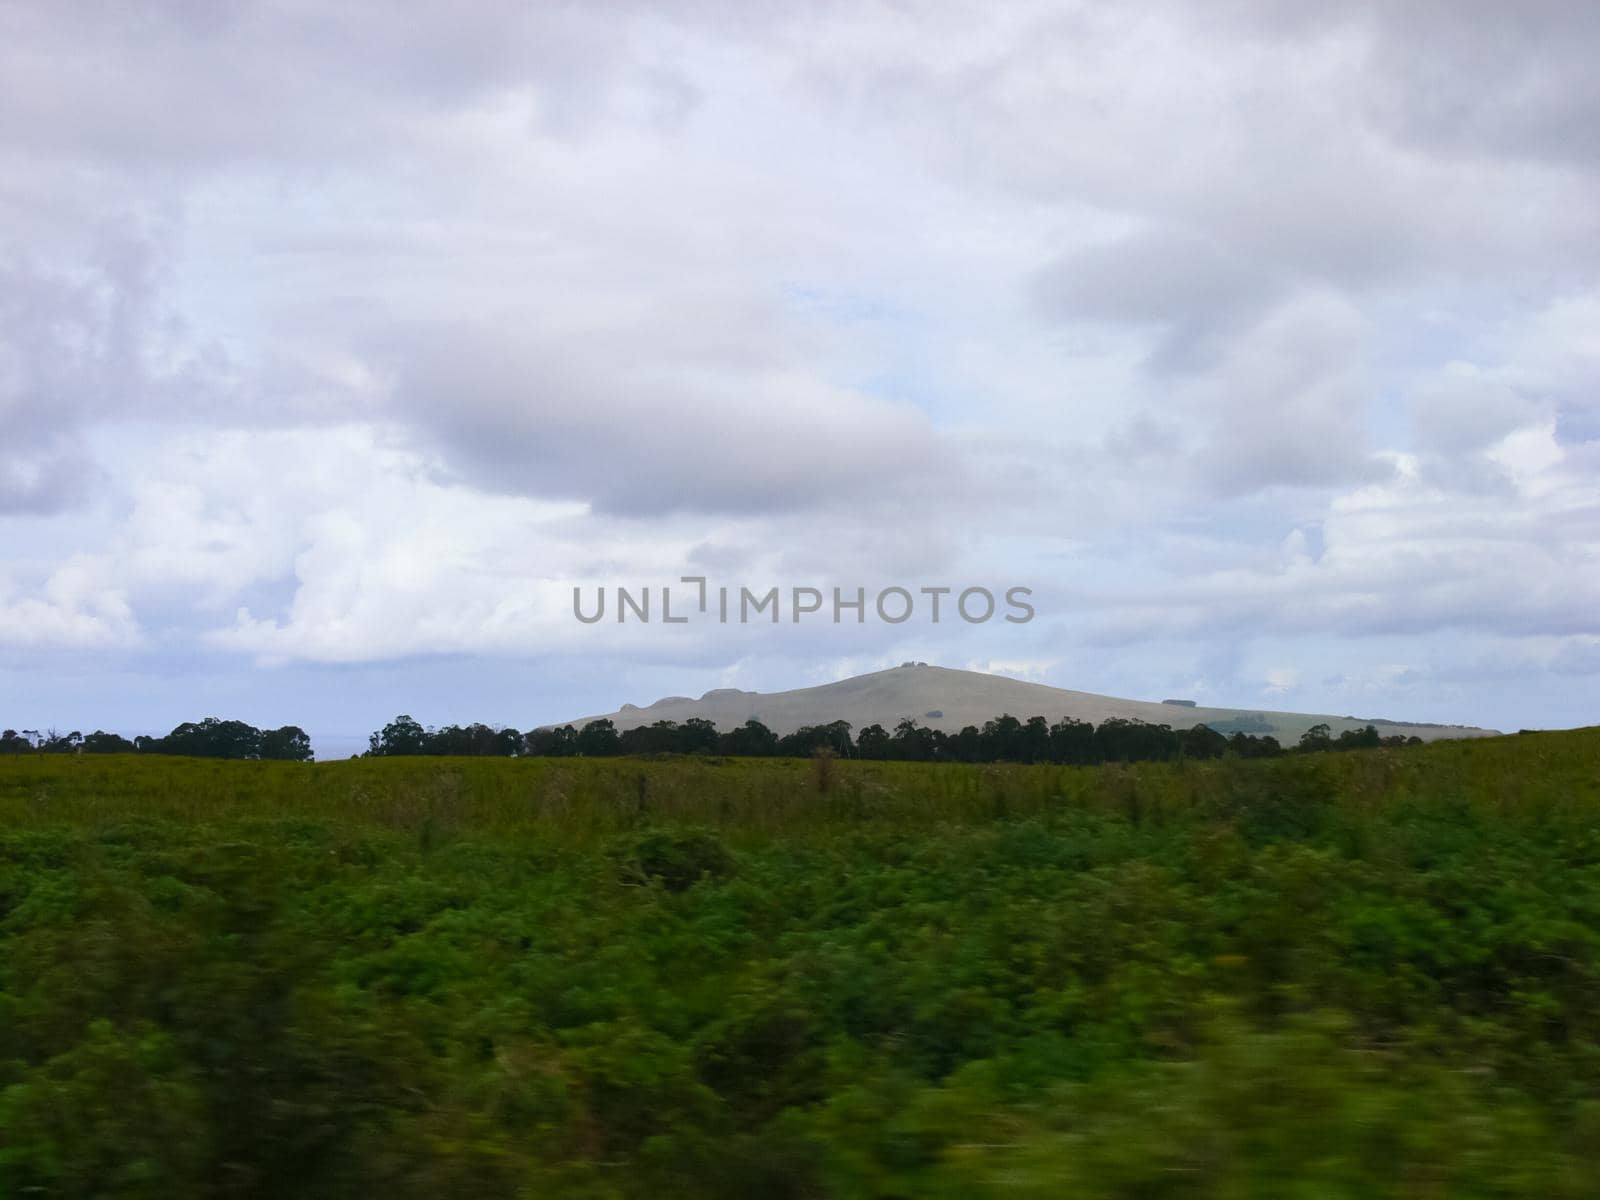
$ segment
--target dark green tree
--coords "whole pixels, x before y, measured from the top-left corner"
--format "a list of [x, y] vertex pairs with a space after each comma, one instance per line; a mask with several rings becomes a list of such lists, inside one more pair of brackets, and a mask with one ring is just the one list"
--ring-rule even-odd
[[1331, 748], [1338, 750], [1365, 749], [1378, 747], [1382, 742], [1375, 726], [1368, 724], [1362, 729], [1341, 731]]
[[1209, 759], [1222, 757], [1228, 751], [1228, 740], [1221, 734], [1201, 723], [1181, 732], [1179, 736], [1183, 757], [1195, 759]]
[[679, 744], [678, 749], [683, 753], [689, 754], [704, 753], [714, 753], [717, 748], [719, 734], [714, 723], [703, 718], [690, 717], [680, 726]]
[[934, 749], [932, 731], [918, 724], [915, 719], [906, 718], [898, 722], [891, 738], [891, 757], [907, 761], [926, 761], [933, 757]]
[[656, 754], [677, 752], [680, 748], [680, 728], [677, 722], [669, 720], [661, 720], [648, 725], [637, 726], [620, 733], [618, 740], [618, 752], [624, 754]]
[[984, 723], [981, 733], [981, 755], [983, 761], [1020, 761], [1021, 752], [1022, 722], [1009, 714], [1003, 714]]
[[1071, 718], [1064, 718], [1050, 728], [1050, 757], [1052, 762], [1081, 765], [1095, 762], [1095, 728], [1091, 723]]
[[163, 753], [212, 758], [237, 759], [254, 759], [260, 757], [261, 730], [240, 721], [208, 717], [198, 722], [187, 722], [178, 726], [159, 742], [159, 751]]
[[586, 724], [577, 736], [575, 745], [576, 753], [586, 757], [615, 756], [621, 752], [619, 736], [613, 721], [607, 718], [602, 718]]
[[1178, 756], [1180, 745], [1179, 738], [1169, 726], [1153, 724], [1133, 719], [1109, 718], [1098, 726], [1094, 737], [1099, 760], [1109, 762], [1170, 761]]
[[531, 730], [524, 736], [522, 753], [530, 756], [549, 757], [566, 757], [576, 753], [577, 732], [571, 724], [558, 727], [545, 727]]
[[1032, 716], [1023, 724], [1017, 738], [1017, 752], [1019, 760], [1026, 763], [1036, 763], [1049, 760], [1051, 747], [1050, 730], [1045, 718], [1041, 716]]
[[966, 725], [958, 733], [948, 740], [947, 749], [951, 756], [958, 761], [971, 763], [980, 761], [983, 753], [983, 742], [980, 730], [975, 725]]
[[862, 729], [857, 737], [857, 750], [860, 758], [872, 760], [882, 760], [891, 756], [891, 738], [887, 731], [879, 724], [875, 723]]
[[368, 755], [373, 756], [419, 755], [427, 753], [428, 735], [421, 724], [408, 715], [402, 713], [380, 731], [370, 735]]
[[1332, 747], [1331, 727], [1325, 723], [1320, 723], [1313, 726], [1304, 733], [1298, 742], [1297, 749], [1302, 752], [1315, 752], [1326, 751]]
[[133, 753], [136, 748], [133, 742], [117, 734], [97, 730], [83, 738], [82, 748], [85, 753]]
[[305, 731], [297, 726], [290, 725], [273, 730], [262, 732], [260, 740], [260, 757], [264, 759], [296, 761], [311, 761], [314, 757], [309, 737]]
[[763, 757], [776, 755], [778, 751], [778, 739], [775, 733], [757, 719], [751, 718], [739, 727], [720, 736], [718, 742], [718, 748], [721, 753], [736, 756]]

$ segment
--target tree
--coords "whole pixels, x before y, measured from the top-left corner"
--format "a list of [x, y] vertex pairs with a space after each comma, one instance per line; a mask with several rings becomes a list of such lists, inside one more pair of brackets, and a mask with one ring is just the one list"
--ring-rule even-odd
[[614, 756], [620, 753], [620, 739], [613, 721], [605, 717], [586, 724], [576, 737], [575, 749], [579, 755], [591, 757]]
[[1229, 750], [1243, 758], [1259, 758], [1272, 757], [1282, 753], [1282, 748], [1275, 738], [1268, 735], [1259, 736], [1238, 732], [1229, 739]]
[[1369, 724], [1359, 730], [1345, 730], [1340, 733], [1332, 748], [1339, 750], [1375, 748], [1382, 743], [1376, 727]]
[[78, 731], [62, 734], [51, 729], [37, 748], [41, 751], [47, 753], [76, 753], [82, 748], [82, 734]]
[[981, 753], [983, 762], [1016, 761], [1020, 758], [1022, 725], [1018, 719], [1008, 714], [1003, 714], [984, 723], [981, 733]]
[[720, 737], [718, 741], [718, 750], [725, 754], [737, 756], [772, 756], [778, 753], [779, 740], [776, 734], [757, 719], [751, 717], [744, 724]]
[[840, 720], [818, 725], [805, 726], [778, 740], [777, 753], [791, 757], [810, 757], [818, 747], [826, 747], [838, 755], [845, 756], [853, 755], [855, 749], [850, 736], [851, 724]]
[[378, 733], [371, 734], [368, 755], [377, 756], [419, 755], [426, 753], [428, 735], [420, 724], [408, 715], [403, 714], [398, 716]]
[[424, 735], [422, 753], [445, 756], [513, 756], [521, 752], [523, 737], [518, 731], [477, 723], [465, 726], [451, 725], [435, 730], [428, 730]]
[[679, 748], [682, 753], [690, 754], [699, 753], [715, 753], [718, 743], [718, 732], [714, 723], [704, 718], [692, 717], [686, 720], [680, 728]]
[[896, 759], [908, 761], [924, 761], [932, 757], [932, 741], [929, 730], [921, 726], [913, 718], [906, 718], [898, 722], [890, 741], [890, 756]]
[[857, 748], [859, 756], [864, 759], [875, 760], [888, 759], [891, 751], [891, 737], [881, 725], [875, 723], [862, 729], [857, 737]]
[[983, 750], [982, 736], [978, 727], [969, 724], [947, 741], [947, 752], [958, 761], [970, 763], [981, 761]]
[[676, 752], [680, 747], [680, 734], [677, 722], [669, 720], [660, 720], [649, 725], [639, 726], [623, 731], [618, 738], [618, 752], [625, 754], [654, 754]]
[[240, 721], [208, 717], [199, 722], [187, 722], [179, 725], [152, 747], [162, 753], [225, 759], [254, 759], [260, 757], [261, 730]]
[[1331, 730], [1329, 725], [1325, 723], [1318, 723], [1306, 731], [1300, 739], [1296, 749], [1302, 752], [1315, 752], [1329, 750], [1332, 745]]
[[523, 738], [523, 752], [529, 756], [550, 757], [570, 756], [576, 753], [577, 732], [571, 724], [558, 727], [546, 727], [530, 730]]
[[1167, 761], [1177, 757], [1180, 745], [1178, 737], [1169, 726], [1122, 718], [1109, 718], [1096, 729], [1095, 740], [1099, 759], [1108, 762]]
[[1221, 758], [1229, 748], [1228, 739], [1201, 722], [1179, 735], [1182, 752], [1186, 758], [1202, 759]]
[[260, 739], [260, 755], [262, 759], [297, 761], [312, 761], [313, 753], [309, 737], [306, 732], [297, 726], [290, 725], [262, 733]]
[[133, 742], [117, 734], [97, 730], [83, 738], [82, 748], [85, 753], [133, 753], [136, 748]]
[[1033, 716], [1023, 724], [1017, 739], [1017, 751], [1020, 761], [1027, 763], [1035, 763], [1049, 760], [1050, 736], [1049, 726], [1043, 716]]
[[1080, 765], [1096, 762], [1095, 749], [1095, 729], [1092, 723], [1071, 718], [1064, 718], [1050, 728], [1050, 757], [1052, 762]]

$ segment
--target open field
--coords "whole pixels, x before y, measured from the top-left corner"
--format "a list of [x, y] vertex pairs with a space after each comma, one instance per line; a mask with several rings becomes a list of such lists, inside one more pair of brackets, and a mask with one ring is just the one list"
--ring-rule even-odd
[[1589, 1197], [1600, 1194], [1600, 729], [1277, 759], [1090, 768], [732, 759], [374, 759], [316, 765], [88, 755], [0, 757], [0, 1196], [1149, 1197]]

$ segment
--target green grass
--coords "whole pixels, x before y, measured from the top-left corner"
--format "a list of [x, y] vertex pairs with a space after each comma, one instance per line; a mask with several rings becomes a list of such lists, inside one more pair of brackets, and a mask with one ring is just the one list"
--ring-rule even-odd
[[1588, 1197], [1600, 1194], [1600, 729], [1278, 760], [1091, 768], [979, 766], [744, 760], [366, 760], [314, 765], [96, 756], [0, 758], [0, 1196], [1142, 1197]]

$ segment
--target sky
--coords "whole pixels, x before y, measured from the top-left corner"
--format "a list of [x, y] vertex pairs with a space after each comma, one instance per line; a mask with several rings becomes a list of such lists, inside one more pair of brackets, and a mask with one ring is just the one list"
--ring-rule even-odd
[[[1082, 4], [638, 2], [522, 4], [0, 0], [0, 725], [152, 733], [207, 715], [309, 729], [323, 758], [347, 755], [393, 715], [529, 727], [672, 694], [807, 686], [915, 658], [1120, 696], [1519, 728], [1600, 723], [1600, 71], [1600, 7], [1586, 0]], [[1032, 588], [1033, 621], [577, 622], [572, 589], [678, 585], [684, 574], [731, 586]]]

